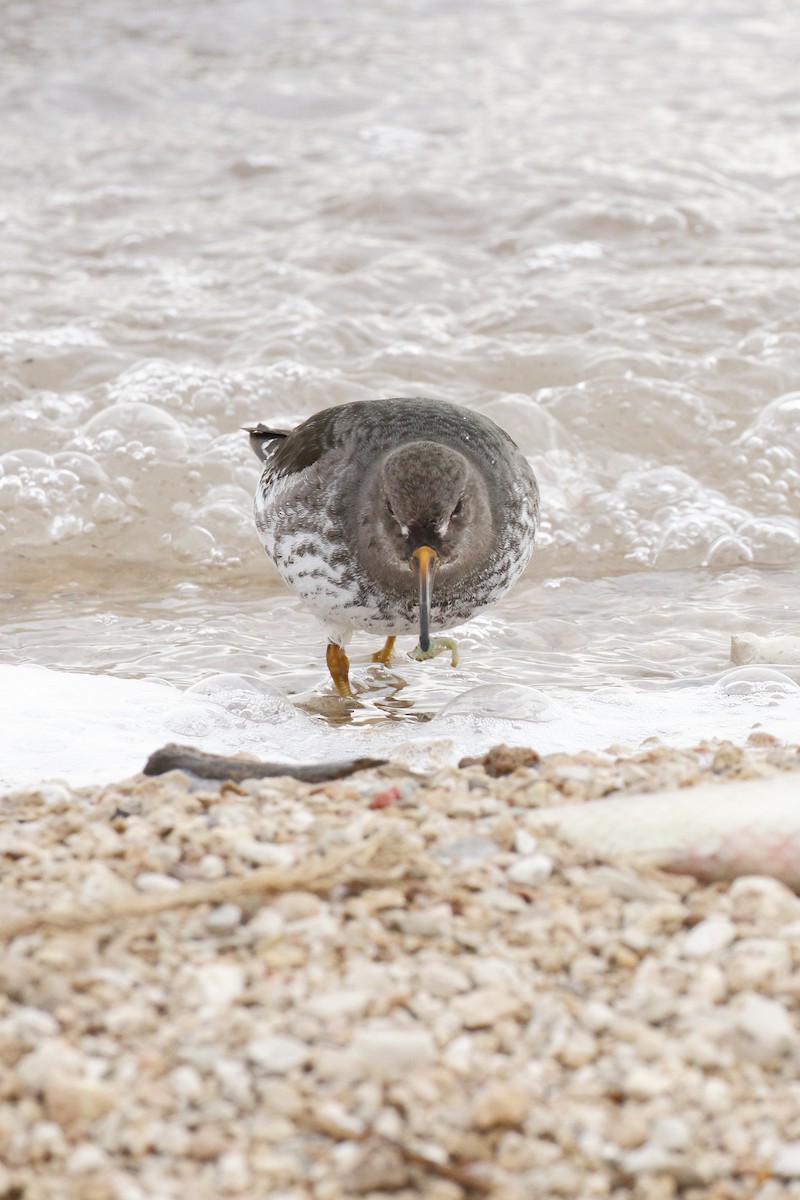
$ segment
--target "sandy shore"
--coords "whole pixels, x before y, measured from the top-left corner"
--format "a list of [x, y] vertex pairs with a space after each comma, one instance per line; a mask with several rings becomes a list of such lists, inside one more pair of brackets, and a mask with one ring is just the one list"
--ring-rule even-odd
[[690, 876], [598, 857], [541, 829], [542, 808], [715, 781], [783, 779], [799, 765], [798, 751], [766, 738], [745, 749], [720, 744], [626, 756], [557, 755], [519, 767], [501, 758], [421, 778], [390, 767], [315, 786], [285, 779], [202, 785], [180, 773], [77, 792], [56, 784], [10, 793], [0, 801], [0, 855], [3, 865], [0, 966], [0, 1196], [27, 1200], [216, 1200], [220, 1195], [295, 1200], [391, 1196], [411, 1200], [574, 1198], [760, 1200], [800, 1197], [800, 901], [784, 883], [761, 875], [705, 884]]

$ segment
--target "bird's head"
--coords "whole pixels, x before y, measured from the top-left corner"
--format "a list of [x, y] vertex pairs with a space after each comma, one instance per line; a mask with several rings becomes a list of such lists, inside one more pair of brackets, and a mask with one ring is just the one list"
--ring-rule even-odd
[[370, 514], [378, 531], [371, 548], [374, 555], [381, 556], [384, 574], [397, 581], [404, 591], [410, 584], [409, 567], [415, 577], [419, 601], [420, 645], [427, 650], [431, 604], [435, 578], [443, 589], [450, 586], [484, 557], [491, 530], [491, 512], [487, 490], [480, 475], [465, 456], [456, 449], [436, 442], [421, 441], [404, 445], [388, 454], [378, 467], [375, 503], [379, 510]]

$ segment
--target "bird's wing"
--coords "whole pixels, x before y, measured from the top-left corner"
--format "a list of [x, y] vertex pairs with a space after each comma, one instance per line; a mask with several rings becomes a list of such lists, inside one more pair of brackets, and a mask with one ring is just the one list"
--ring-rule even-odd
[[271, 448], [268, 443], [289, 437], [289, 430], [274, 430], [261, 423], [243, 426], [242, 429], [249, 434], [250, 446], [260, 461], [266, 462]]
[[341, 445], [341, 407], [334, 407], [315, 414], [289, 434], [266, 430], [263, 426], [256, 427], [258, 432], [251, 434], [251, 445], [254, 437], [282, 438], [275, 446], [269, 450], [268, 459], [272, 478], [276, 480], [297, 474], [316, 463], [329, 450]]

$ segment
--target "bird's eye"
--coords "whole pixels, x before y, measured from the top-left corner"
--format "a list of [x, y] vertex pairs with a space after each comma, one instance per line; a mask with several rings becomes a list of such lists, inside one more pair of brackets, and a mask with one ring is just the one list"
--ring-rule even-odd
[[390, 517], [394, 518], [394, 511], [392, 507], [390, 502], [386, 499], [385, 506], [386, 512]]
[[454, 517], [460, 516], [463, 510], [463, 498], [458, 501], [458, 502], [453, 510], [452, 515]]

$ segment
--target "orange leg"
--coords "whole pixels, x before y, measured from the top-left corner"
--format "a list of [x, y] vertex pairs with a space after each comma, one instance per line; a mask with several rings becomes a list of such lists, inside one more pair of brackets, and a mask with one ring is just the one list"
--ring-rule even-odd
[[339, 695], [346, 698], [352, 698], [353, 694], [349, 680], [349, 660], [343, 648], [335, 643], [329, 642], [327, 647], [326, 660], [329, 672]]
[[397, 636], [388, 636], [382, 649], [372, 654], [372, 661], [388, 666], [390, 665], [395, 642]]

